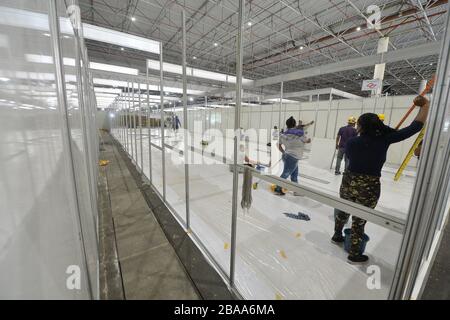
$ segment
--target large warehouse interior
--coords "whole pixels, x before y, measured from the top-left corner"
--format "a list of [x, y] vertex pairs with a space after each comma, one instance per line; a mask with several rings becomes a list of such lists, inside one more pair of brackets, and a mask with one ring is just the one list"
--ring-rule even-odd
[[125, 0], [5, 0], [0, 2], [0, 195], [0, 299], [50, 299], [329, 300], [389, 300], [450, 299], [450, 228], [447, 223], [450, 206], [450, 55], [450, 17], [447, 0]]

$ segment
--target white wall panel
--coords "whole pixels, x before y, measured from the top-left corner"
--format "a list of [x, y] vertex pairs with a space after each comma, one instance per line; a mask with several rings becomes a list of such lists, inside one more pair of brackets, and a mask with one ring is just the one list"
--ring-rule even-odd
[[[6, 37], [8, 46], [0, 51], [0, 69], [3, 74], [10, 74], [7, 81], [0, 82], [0, 147], [2, 151], [0, 161], [0, 299], [87, 299], [91, 297], [90, 285], [96, 298], [98, 274], [96, 269], [97, 261], [95, 239], [84, 238], [95, 234], [95, 229], [87, 176], [91, 173], [86, 163], [92, 158], [85, 156], [88, 148], [83, 139], [84, 130], [81, 122], [82, 116], [75, 82], [66, 92], [68, 105], [70, 129], [65, 121], [65, 106], [58, 102], [55, 87], [55, 73], [48, 79], [17, 78], [13, 76], [18, 67], [25, 67], [31, 76], [39, 67], [24, 61], [25, 54], [30, 52], [53, 57], [52, 40], [40, 31], [11, 26], [0, 20], [0, 33]], [[3, 1], [3, 6], [47, 14], [49, 10], [47, 1]], [[65, 284], [69, 276], [66, 272], [70, 265], [80, 269], [80, 289], [71, 289]], [[61, 39], [64, 52], [73, 54], [74, 37]], [[65, 15], [65, 8], [60, 6], [61, 14]], [[86, 268], [86, 257], [90, 272]], [[82, 235], [85, 242], [81, 242]]]
[[[366, 98], [362, 100], [338, 99], [333, 100], [332, 102], [328, 125], [327, 138], [334, 139], [339, 128], [347, 124], [347, 120], [349, 116], [357, 117], [365, 112], [369, 112], [384, 113], [386, 118], [385, 124], [395, 126], [400, 119], [405, 114], [415, 96], [404, 96], [384, 97], [376, 98]], [[311, 137], [315, 131], [315, 136], [321, 138], [325, 137], [326, 126], [329, 106], [329, 99], [318, 101], [289, 104], [283, 104], [281, 111], [281, 128], [285, 128], [285, 122], [288, 117], [293, 116], [296, 120], [300, 119], [305, 123], [316, 119], [316, 109], [318, 109], [316, 123], [308, 128], [307, 132]], [[241, 112], [241, 126], [245, 129], [252, 128], [271, 129], [278, 124], [280, 105], [278, 102], [271, 105], [267, 105], [244, 107]], [[413, 138], [391, 146], [386, 163], [396, 165], [400, 164], [412, 144]], [[226, 109], [222, 109], [223, 116], [221, 120], [220, 129], [225, 130], [228, 128], [234, 128], [234, 108]], [[408, 125], [412, 120], [416, 112], [413, 112], [404, 125]], [[410, 163], [412, 167], [416, 166], [416, 159], [412, 159]]]

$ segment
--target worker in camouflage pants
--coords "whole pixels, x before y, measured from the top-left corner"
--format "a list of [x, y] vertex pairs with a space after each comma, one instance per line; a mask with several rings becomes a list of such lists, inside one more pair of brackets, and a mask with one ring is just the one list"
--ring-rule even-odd
[[[414, 100], [414, 104], [420, 108], [418, 113], [415, 118], [409, 126], [397, 130], [385, 125], [377, 114], [371, 113], [362, 114], [357, 121], [357, 130], [358, 136], [350, 138], [345, 145], [345, 153], [349, 159], [348, 167], [343, 177], [340, 190], [340, 194], [341, 198], [351, 201], [370, 208], [375, 208], [380, 196], [380, 179], [382, 169], [387, 157], [389, 146], [409, 138], [420, 131], [423, 127], [428, 115], [429, 105], [429, 100], [422, 96], [417, 96]], [[349, 263], [364, 263], [368, 261], [369, 257], [360, 252], [360, 246], [364, 236], [364, 228], [366, 221], [358, 217], [353, 217], [351, 237], [351, 248], [347, 259]], [[349, 217], [346, 212], [337, 211], [335, 214], [335, 232], [331, 239], [333, 243], [340, 244], [344, 242], [344, 238], [342, 234], [342, 230]]]
[[[354, 202], [373, 209], [376, 207], [380, 194], [380, 177], [346, 172], [343, 176], [342, 183], [340, 189], [340, 197], [347, 200]], [[360, 254], [360, 246], [363, 239], [366, 220], [353, 216], [352, 219], [351, 246], [349, 254], [355, 256]], [[341, 235], [344, 227], [348, 220], [350, 215], [335, 208], [335, 234]]]

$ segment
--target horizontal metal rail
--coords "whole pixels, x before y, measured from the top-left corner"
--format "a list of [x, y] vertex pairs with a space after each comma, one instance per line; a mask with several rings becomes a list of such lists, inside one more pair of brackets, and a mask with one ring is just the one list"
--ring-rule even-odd
[[405, 224], [405, 220], [393, 216], [364, 206], [338, 197], [333, 196], [311, 188], [297, 184], [277, 176], [262, 174], [257, 170], [248, 166], [238, 164], [238, 167], [242, 168], [246, 168], [252, 171], [253, 174], [262, 180], [278, 185], [287, 189], [298, 193], [319, 202], [366, 220], [391, 230], [402, 234], [404, 232]]
[[[381, 212], [347, 200], [301, 185], [273, 175], [262, 174], [258, 170], [242, 164], [238, 164], [237, 166], [244, 169], [247, 168], [251, 170], [253, 175], [267, 182], [275, 184], [303, 195], [314, 200], [352, 215], [356, 216], [393, 231], [403, 234], [405, 227], [405, 220], [386, 213]], [[214, 156], [207, 152], [201, 152], [203, 150], [190, 146], [191, 151], [200, 153], [204, 156], [217, 160], [220, 159], [225, 165], [227, 159], [223, 156]], [[168, 145], [169, 148], [178, 152], [183, 153], [183, 150]], [[230, 164], [232, 163], [231, 159], [228, 159]]]

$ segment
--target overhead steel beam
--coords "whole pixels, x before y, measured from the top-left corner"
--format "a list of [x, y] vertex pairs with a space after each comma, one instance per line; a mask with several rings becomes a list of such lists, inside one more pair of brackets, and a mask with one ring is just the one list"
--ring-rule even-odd
[[[296, 71], [271, 77], [255, 80], [252, 85], [244, 85], [244, 89], [252, 89], [258, 87], [265, 86], [290, 81], [329, 74], [361, 68], [373, 66], [379, 61], [381, 54], [373, 55], [355, 58]], [[384, 53], [384, 62], [389, 63], [439, 54], [441, 42], [439, 42], [428, 43], [401, 49]], [[217, 89], [208, 92], [208, 96], [224, 94], [235, 90], [235, 86], [230, 86], [225, 88]]]
[[[124, 81], [128, 81], [133, 80], [133, 81], [145, 84], [147, 80], [146, 76], [142, 75], [131, 75], [109, 71], [90, 69], [90, 70], [95, 78], [109, 79], [113, 80]], [[202, 96], [204, 91], [211, 88], [209, 87], [200, 85], [190, 84], [188, 86], [188, 90], [194, 90], [201, 91], [198, 93], [191, 93], [188, 95]], [[176, 81], [165, 80], [165, 87], [171, 87], [175, 88], [182, 89], [182, 82]], [[151, 85], [158, 85], [159, 87], [160, 82], [159, 77], [152, 75], [148, 75], [148, 83]]]
[[[254, 81], [253, 87], [257, 87], [295, 80], [316, 76], [345, 71], [361, 68], [373, 66], [379, 61], [381, 54], [374, 55], [355, 58], [301, 70], [281, 75], [266, 78]], [[436, 42], [432, 43], [428, 43], [384, 53], [384, 62], [389, 63], [438, 54], [441, 46], [441, 42]]]
[[363, 97], [353, 94], [337, 89], [333, 88], [332, 87], [331, 92], [333, 95], [349, 99], [362, 100], [363, 98]]
[[432, 25], [424, 8], [420, 0], [416, 0], [417, 3], [419, 8], [420, 8], [421, 13], [425, 19], [426, 22], [429, 29], [429, 31], [431, 35], [436, 42], [437, 39], [435, 33], [432, 27]]
[[[350, 0], [346, 0], [354, 9], [360, 16], [366, 20], [368, 26], [371, 25], [374, 29], [380, 36], [380, 37], [384, 37], [385, 36], [379, 29], [374, 27], [372, 23], [356, 5]], [[424, 78], [422, 74], [416, 69], [410, 61], [406, 60], [406, 61], [411, 68], [422, 78]], [[390, 41], [389, 40], [389, 45], [395, 50], [397, 50], [397, 47]], [[436, 41], [437, 40], [435, 36], [434, 41]], [[398, 77], [395, 79], [399, 80]], [[426, 13], [424, 13], [425, 15], [426, 17]]]
[[[323, 89], [309, 90], [302, 91], [288, 92], [284, 92], [283, 94], [283, 98], [295, 98], [306, 97], [311, 95], [324, 94], [331, 94], [331, 92], [332, 88], [321, 88]], [[268, 95], [264, 95], [263, 98], [264, 100], [271, 99], [279, 99], [281, 94], [277, 93], [279, 94]]]

